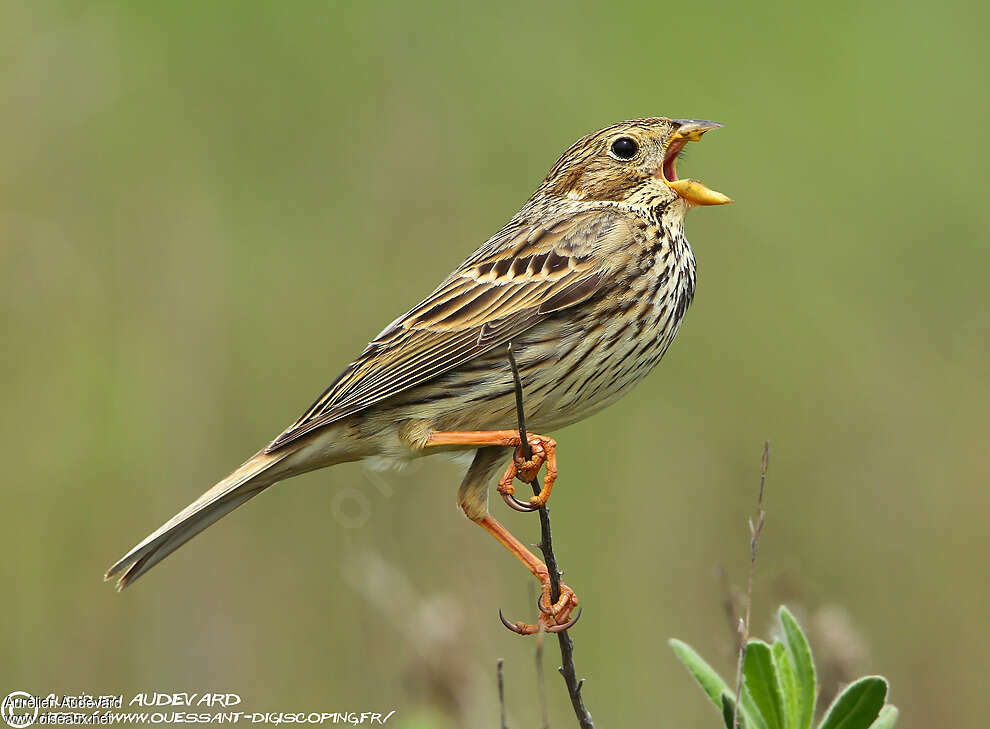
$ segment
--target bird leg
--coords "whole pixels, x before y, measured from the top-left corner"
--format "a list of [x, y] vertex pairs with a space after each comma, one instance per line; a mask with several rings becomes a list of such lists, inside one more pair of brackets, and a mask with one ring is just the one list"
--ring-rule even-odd
[[[551, 583], [547, 566], [482, 507], [478, 509], [471, 507], [471, 499], [462, 496], [458, 499], [467, 516], [482, 527], [528, 568], [541, 584], [541, 593], [538, 603], [540, 613], [536, 626], [522, 622], [509, 623], [499, 611], [500, 619], [507, 628], [521, 635], [528, 635], [543, 631], [560, 632], [571, 628], [580, 616], [580, 609], [574, 618], [569, 617], [579, 602], [573, 590], [561, 582], [558, 600], [553, 600]], [[506, 499], [502, 487], [505, 482], [511, 487], [512, 479], [518, 474], [522, 480], [535, 478], [543, 463], [547, 463], [547, 481], [536, 500], [528, 504], [518, 502], [527, 511], [538, 509], [545, 503], [556, 477], [555, 443], [551, 438], [527, 433], [533, 455], [527, 460], [519, 450], [520, 436], [518, 431], [442, 432], [430, 434], [425, 446], [479, 446], [481, 454], [489, 446], [518, 447], [513, 460], [500, 481], [500, 491]]]
[[502, 525], [488, 513], [479, 519], [472, 519], [494, 537], [526, 566], [541, 583], [541, 594], [538, 604], [540, 612], [536, 626], [520, 621], [511, 624], [499, 611], [500, 620], [507, 628], [521, 635], [529, 635], [543, 631], [553, 633], [564, 631], [573, 626], [580, 616], [580, 610], [574, 618], [570, 618], [570, 614], [578, 604], [578, 599], [573, 590], [563, 583], [560, 584], [560, 595], [557, 601], [553, 603], [549, 573], [546, 565], [529, 550]]
[[[463, 445], [516, 447], [512, 460], [499, 481], [497, 489], [507, 505], [517, 511], [528, 512], [536, 511], [546, 505], [557, 477], [556, 444], [554, 438], [526, 432], [531, 451], [530, 457], [526, 458], [522, 448], [519, 431], [511, 430], [495, 431], [443, 431], [431, 433], [425, 446]], [[513, 479], [517, 477], [524, 483], [532, 483], [545, 463], [547, 469], [544, 483], [538, 495], [534, 495], [526, 502], [520, 501], [515, 495]]]

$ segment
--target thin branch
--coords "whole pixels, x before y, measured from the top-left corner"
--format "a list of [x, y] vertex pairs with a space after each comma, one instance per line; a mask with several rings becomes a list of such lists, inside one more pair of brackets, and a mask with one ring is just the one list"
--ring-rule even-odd
[[729, 655], [738, 655], [739, 646], [738, 642], [740, 635], [737, 620], [737, 605], [742, 602], [738, 592], [730, 583], [728, 573], [724, 566], [718, 565], [716, 569], [716, 574], [721, 586], [723, 595], [722, 604], [723, 611], [727, 621], [727, 626], [733, 641]]
[[497, 661], [497, 675], [500, 715], [500, 729], [507, 729], [505, 700], [504, 687], [504, 673], [503, 668], [504, 660], [500, 657]]
[[[573, 657], [574, 643], [567, 631], [560, 631], [557, 635], [561, 653], [562, 664], [558, 669], [564, 679], [570, 699], [581, 729], [594, 729], [594, 724], [590, 713], [584, 704], [582, 694], [584, 679], [578, 680]], [[539, 546], [544, 556], [551, 584], [551, 598], [554, 603], [560, 598], [560, 578], [561, 574], [552, 544], [552, 535], [548, 508], [545, 506], [539, 509], [541, 528], [541, 540]], [[511, 341], [506, 349], [514, 380], [517, 415], [524, 458], [531, 458], [531, 450], [526, 434], [522, 384], [512, 347]], [[537, 477], [531, 483], [534, 495], [540, 494], [540, 485]]]
[[749, 527], [751, 536], [750, 545], [750, 561], [745, 602], [745, 616], [739, 620], [739, 650], [736, 677], [736, 699], [733, 712], [733, 729], [739, 729], [739, 707], [741, 700], [742, 679], [750, 628], [753, 583], [754, 579], [755, 567], [759, 546], [759, 540], [765, 523], [766, 513], [763, 507], [763, 498], [769, 459], [769, 441], [765, 441], [761, 461], [761, 474], [757, 505], [756, 522], [749, 518]]
[[542, 719], [541, 729], [550, 729], [549, 712], [545, 675], [543, 669], [543, 657], [544, 639], [545, 635], [542, 632], [536, 635], [536, 642], [535, 659]]
[[565, 681], [571, 701], [581, 729], [594, 729], [594, 724], [590, 713], [584, 704], [582, 693], [584, 679], [577, 680], [573, 656], [574, 644], [567, 631], [563, 631], [557, 634], [561, 652], [562, 664], [558, 669]]
[[[514, 382], [515, 402], [516, 406], [517, 418], [523, 456], [528, 460], [532, 457], [532, 449], [527, 437], [523, 396], [523, 389], [517, 363], [515, 359], [511, 341], [507, 347], [507, 355], [512, 373]], [[534, 481], [534, 487], [538, 495], [539, 490]]]

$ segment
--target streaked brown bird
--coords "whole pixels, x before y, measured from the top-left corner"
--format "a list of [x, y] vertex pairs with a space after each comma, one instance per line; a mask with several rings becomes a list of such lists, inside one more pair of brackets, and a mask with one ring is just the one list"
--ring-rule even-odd
[[[337, 463], [373, 458], [397, 464], [438, 451], [474, 450], [473, 461], [459, 488], [458, 503], [468, 517], [479, 524], [527, 566], [543, 585], [538, 626], [517, 625], [518, 632], [557, 631], [569, 625], [578, 599], [566, 585], [552, 605], [547, 567], [487, 512], [488, 486], [501, 463], [513, 456], [497, 488], [510, 507], [530, 511], [545, 504], [556, 478], [555, 442], [547, 436], [527, 433], [533, 458], [523, 459], [516, 422], [513, 376], [505, 352], [511, 341], [526, 396], [527, 420], [536, 432], [546, 433], [585, 418], [621, 397], [659, 362], [676, 334], [695, 291], [696, 263], [684, 233], [684, 216], [691, 206], [725, 204], [730, 199], [693, 179], [677, 179], [676, 160], [685, 144], [721, 124], [691, 119], [646, 118], [615, 124], [581, 138], [560, 157], [536, 191], [507, 225], [468, 257], [426, 299], [388, 325], [299, 418], [267, 446], [134, 547], [105, 573], [123, 589], [199, 532], [278, 481]], [[515, 474], [530, 482], [545, 462], [548, 474], [540, 494], [523, 503], [512, 494]]]

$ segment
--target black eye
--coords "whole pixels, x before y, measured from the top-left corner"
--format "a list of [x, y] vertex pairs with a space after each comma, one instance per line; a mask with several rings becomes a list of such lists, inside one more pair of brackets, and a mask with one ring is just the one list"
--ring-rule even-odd
[[638, 151], [638, 145], [636, 141], [629, 137], [620, 137], [613, 142], [611, 146], [611, 151], [614, 156], [622, 160], [628, 160], [633, 158]]

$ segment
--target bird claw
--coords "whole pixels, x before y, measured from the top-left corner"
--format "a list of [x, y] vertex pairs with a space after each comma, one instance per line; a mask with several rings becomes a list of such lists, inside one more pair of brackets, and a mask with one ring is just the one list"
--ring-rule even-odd
[[538, 510], [542, 507], [521, 501], [514, 495], [514, 492], [510, 493], [499, 489], [499, 492], [507, 505], [514, 510], [525, 513], [529, 513]]
[[533, 626], [520, 621], [511, 624], [505, 617], [501, 609], [499, 609], [499, 618], [502, 623], [507, 629], [520, 635], [529, 635], [535, 633], [537, 629]]
[[[556, 445], [554, 439], [532, 434], [527, 434], [531, 450], [531, 457], [526, 459], [522, 451], [522, 446], [517, 447], [511, 461], [499, 482], [497, 489], [507, 505], [514, 510], [526, 513], [536, 511], [545, 506], [557, 476], [556, 459]], [[515, 489], [512, 482], [516, 478], [525, 483], [532, 483], [545, 463], [547, 469], [545, 483], [539, 494], [532, 497], [526, 503], [515, 497]]]
[[575, 616], [566, 623], [562, 624], [556, 624], [547, 629], [547, 632], [554, 633], [564, 632], [572, 627], [577, 623], [581, 616], [583, 608], [579, 607]]
[[582, 609], [578, 608], [576, 615], [568, 620], [571, 611], [578, 605], [578, 598], [571, 589], [565, 585], [561, 584], [561, 594], [556, 604], [550, 604], [549, 584], [546, 584], [537, 604], [540, 614], [536, 625], [518, 621], [514, 623], [507, 620], [500, 609], [499, 618], [503, 625], [511, 631], [520, 635], [531, 635], [539, 632], [558, 633], [569, 629], [574, 626], [581, 616]]
[[508, 629], [513, 632], [523, 636], [532, 635], [539, 632], [556, 633], [562, 632], [568, 630], [576, 624], [582, 615], [582, 608], [579, 607], [575, 616], [567, 622], [563, 624], [553, 623], [547, 626], [541, 617], [536, 626], [519, 621], [515, 623], [510, 623], [504, 616], [501, 610], [499, 610], [499, 617], [503, 625]]

